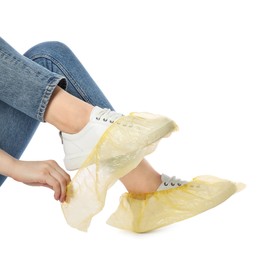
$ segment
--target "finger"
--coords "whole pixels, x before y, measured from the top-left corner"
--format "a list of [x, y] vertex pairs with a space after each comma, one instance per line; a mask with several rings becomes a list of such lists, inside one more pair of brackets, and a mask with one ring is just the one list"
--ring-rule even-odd
[[50, 188], [51, 186], [54, 192], [54, 197], [56, 200], [60, 200], [61, 195], [62, 191], [59, 181], [56, 179], [50, 174], [46, 177], [46, 183]]
[[51, 175], [52, 176], [58, 181], [60, 186], [61, 192], [59, 199], [62, 203], [64, 201], [66, 197], [67, 181], [64, 176], [57, 171], [58, 170], [53, 169], [50, 173]]
[[67, 186], [71, 181], [71, 178], [69, 174], [62, 169], [58, 164], [57, 167], [55, 169], [63, 176], [66, 181]]
[[56, 161], [51, 161], [52, 165], [51, 166], [58, 172], [63, 176], [66, 181], [67, 185], [71, 182], [71, 179], [69, 174], [63, 170], [64, 169], [60, 167]]

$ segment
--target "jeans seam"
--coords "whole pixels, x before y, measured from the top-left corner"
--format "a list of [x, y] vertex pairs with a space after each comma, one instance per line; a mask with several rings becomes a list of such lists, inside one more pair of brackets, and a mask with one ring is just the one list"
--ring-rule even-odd
[[74, 78], [64, 66], [57, 60], [50, 55], [46, 54], [37, 54], [30, 57], [30, 59], [34, 60], [38, 58], [44, 58], [49, 60], [55, 64], [62, 72], [65, 76], [71, 83], [77, 91], [84, 101], [89, 102], [91, 102], [90, 101], [84, 93], [84, 92], [80, 86]]
[[18, 66], [26, 68], [27, 72], [31, 74], [33, 74], [37, 77], [41, 79], [43, 79], [47, 78], [46, 75], [44, 75], [37, 70], [37, 72], [28, 64], [24, 63], [22, 59], [19, 58], [19, 59], [7, 52], [1, 49], [0, 48], [0, 53], [3, 58], [5, 58], [4, 62], [6, 60], [7, 60], [11, 63], [17, 63], [17, 67]]

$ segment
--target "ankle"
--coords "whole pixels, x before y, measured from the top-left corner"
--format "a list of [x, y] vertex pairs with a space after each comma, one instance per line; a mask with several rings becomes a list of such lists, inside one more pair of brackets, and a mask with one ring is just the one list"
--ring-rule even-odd
[[128, 188], [128, 192], [134, 194], [143, 194], [152, 193], [156, 191], [161, 184], [161, 178], [159, 174], [158, 177], [158, 178], [151, 180], [152, 179], [147, 179], [147, 180], [141, 183], [137, 181], [138, 182], [134, 183], [135, 184], [129, 187]]
[[88, 123], [90, 119], [90, 115], [92, 111], [93, 107], [92, 105], [85, 103], [78, 107], [77, 111], [72, 111], [65, 122], [64, 123], [63, 128], [64, 128], [63, 132], [70, 134], [75, 134], [81, 131]]
[[161, 184], [162, 183], [161, 179], [161, 175], [150, 166], [147, 161], [143, 160], [135, 169], [120, 179], [123, 184], [126, 188], [128, 192], [136, 194], [151, 193], [156, 191]]
[[78, 132], [88, 123], [93, 106], [71, 95], [62, 89], [57, 87], [54, 91], [45, 113], [45, 121], [53, 125], [61, 131], [66, 133], [73, 134]]

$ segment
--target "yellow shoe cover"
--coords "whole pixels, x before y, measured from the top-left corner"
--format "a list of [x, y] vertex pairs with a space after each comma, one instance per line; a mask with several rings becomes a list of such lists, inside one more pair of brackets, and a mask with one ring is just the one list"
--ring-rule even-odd
[[177, 125], [171, 120], [162, 116], [145, 113], [131, 113], [130, 115], [121, 117], [107, 129], [93, 150], [70, 183], [67, 188], [67, 194], [66, 201], [62, 205], [62, 209], [66, 220], [69, 225], [82, 231], [87, 231], [92, 218], [95, 215], [103, 208], [108, 188], [116, 182], [120, 178], [128, 173], [137, 166], [146, 155], [154, 151], [158, 143], [161, 138], [169, 136], [173, 131], [178, 129]]
[[139, 233], [146, 232], [183, 220], [189, 218], [216, 206], [223, 202], [233, 194], [240, 189], [239, 185], [229, 181], [210, 176], [200, 176], [185, 184], [183, 186], [166, 190], [158, 191], [154, 193], [139, 195], [126, 193], [122, 195], [118, 209], [111, 215], [106, 224], [119, 228]]

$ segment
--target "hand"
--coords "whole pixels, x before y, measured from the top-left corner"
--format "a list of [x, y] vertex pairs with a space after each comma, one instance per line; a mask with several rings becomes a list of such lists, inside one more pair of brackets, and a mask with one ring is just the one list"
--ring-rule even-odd
[[27, 161], [15, 160], [14, 166], [12, 169], [12, 173], [10, 176], [15, 180], [29, 185], [36, 186], [43, 186], [51, 188], [54, 192], [54, 198], [60, 202], [64, 202], [66, 198], [66, 188], [70, 181], [71, 181], [70, 177], [56, 162], [52, 160], [42, 161]]

